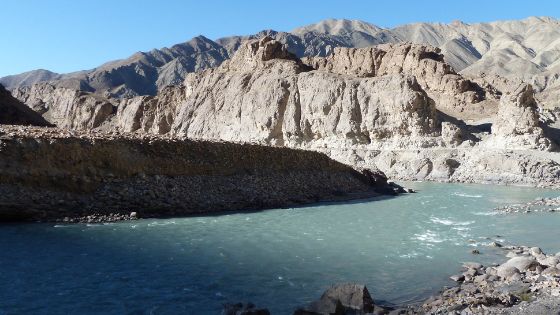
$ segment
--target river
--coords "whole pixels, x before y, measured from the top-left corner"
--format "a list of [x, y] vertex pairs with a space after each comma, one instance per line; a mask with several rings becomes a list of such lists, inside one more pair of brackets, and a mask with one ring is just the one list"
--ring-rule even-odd
[[[560, 213], [496, 214], [491, 209], [501, 205], [530, 201], [537, 197], [557, 197], [558, 191], [529, 188], [481, 185], [425, 183], [405, 183], [419, 192], [415, 194], [346, 203], [322, 204], [305, 207], [199, 217], [167, 219], [151, 219], [105, 224], [12, 224], [0, 226], [0, 314], [216, 314], [220, 313], [222, 303], [250, 301], [260, 306], [269, 308], [272, 314], [291, 314], [295, 307], [315, 299], [331, 284], [341, 282], [357, 282], [366, 284], [375, 300], [390, 304], [418, 302], [437, 292], [442, 286], [452, 284], [448, 277], [458, 271], [463, 261], [498, 262], [504, 259], [499, 249], [486, 246], [492, 241], [538, 246], [551, 253], [560, 252]], [[470, 253], [473, 248], [480, 249], [480, 256]]]

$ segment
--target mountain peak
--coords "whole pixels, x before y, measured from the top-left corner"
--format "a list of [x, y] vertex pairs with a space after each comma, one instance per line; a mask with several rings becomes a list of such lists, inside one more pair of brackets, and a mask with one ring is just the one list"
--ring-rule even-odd
[[349, 34], [353, 32], [358, 31], [371, 35], [383, 30], [384, 29], [372, 24], [359, 20], [337, 19], [327, 19], [317, 23], [309, 25], [294, 29], [291, 33], [298, 34], [310, 32], [320, 33], [324, 34], [333, 35], [344, 35]]

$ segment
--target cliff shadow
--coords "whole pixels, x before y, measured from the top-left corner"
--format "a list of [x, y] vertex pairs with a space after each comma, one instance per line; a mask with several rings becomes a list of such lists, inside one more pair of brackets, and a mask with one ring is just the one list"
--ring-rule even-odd
[[438, 118], [440, 122], [449, 122], [459, 127], [463, 132], [463, 140], [471, 140], [476, 142], [481, 140], [473, 134], [480, 133], [491, 133], [492, 123], [469, 124], [462, 120], [447, 114], [446, 114], [439, 110], [437, 111]]

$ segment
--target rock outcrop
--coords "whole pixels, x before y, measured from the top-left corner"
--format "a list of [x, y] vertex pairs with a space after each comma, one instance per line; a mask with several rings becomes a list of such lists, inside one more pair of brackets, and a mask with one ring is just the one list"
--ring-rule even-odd
[[133, 211], [133, 217], [150, 217], [175, 216], [223, 211], [274, 208], [313, 202], [380, 195], [379, 192], [393, 192], [383, 175], [371, 176], [372, 172], [359, 171], [330, 159], [322, 154], [308, 151], [243, 144], [182, 140], [169, 137], [125, 134], [117, 135], [63, 131], [55, 128], [24, 127], [1, 125], [0, 130], [0, 219], [27, 220], [62, 220], [73, 221], [75, 217], [91, 220], [100, 217], [129, 215]]
[[534, 98], [534, 92], [531, 85], [523, 84], [510, 93], [503, 95], [501, 99], [498, 114], [492, 126], [492, 133], [493, 137], [489, 144], [498, 147], [516, 149], [527, 149], [550, 150], [552, 147], [552, 141], [545, 136], [539, 117], [537, 104]]
[[452, 312], [467, 314], [557, 314], [560, 309], [560, 304], [558, 298], [560, 294], [560, 273], [557, 262], [560, 258], [556, 255], [546, 255], [538, 247], [516, 246], [504, 246], [493, 242], [494, 246], [498, 244], [509, 260], [499, 265], [487, 266], [477, 263], [464, 263], [463, 272], [450, 278], [458, 283], [456, 287], [446, 287], [438, 294], [430, 298], [420, 306], [404, 308], [394, 313], [415, 314], [445, 314]]
[[430, 46], [414, 44], [387, 44], [364, 48], [335, 48], [332, 54], [324, 58], [317, 57], [304, 59], [315, 68], [333, 73], [362, 77], [375, 77], [396, 74], [412, 75], [417, 78], [418, 82], [422, 87], [435, 102], [438, 109], [459, 119], [473, 119], [491, 116], [496, 113], [498, 99], [492, 90], [484, 89], [476, 83], [464, 78], [455, 72], [450, 65], [444, 62], [444, 57], [441, 53], [440, 49]]
[[[179, 107], [173, 127], [173, 133], [194, 138], [214, 138], [238, 141], [256, 141], [276, 145], [298, 146], [302, 147], [335, 144], [343, 147], [354, 144], [375, 144], [401, 137], [428, 135], [436, 131], [437, 120], [435, 108], [414, 77], [401, 74], [374, 78], [346, 76], [320, 71], [313, 71], [293, 57], [287, 58], [279, 42], [266, 38], [256, 42], [248, 42], [238, 52], [236, 56], [217, 68], [189, 75], [185, 81], [187, 100]], [[269, 51], [279, 52], [280, 59], [263, 60], [262, 55]]]
[[43, 126], [49, 126], [52, 125], [39, 114], [12, 96], [10, 92], [5, 89], [1, 84], [0, 86], [0, 124], [28, 125]]

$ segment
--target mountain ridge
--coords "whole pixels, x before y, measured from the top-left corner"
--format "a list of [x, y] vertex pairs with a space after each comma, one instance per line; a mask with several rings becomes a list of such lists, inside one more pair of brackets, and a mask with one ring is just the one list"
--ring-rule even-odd
[[[38, 70], [0, 78], [0, 83], [11, 90], [47, 81], [59, 86], [98, 93], [106, 97], [124, 98], [142, 95], [154, 95], [167, 86], [181, 83], [188, 73], [218, 66], [233, 55], [243, 41], [270, 36], [285, 45], [298, 57], [323, 57], [332, 53], [335, 47], [348, 47], [359, 48], [388, 43], [408, 42], [431, 45], [440, 48], [446, 61], [458, 72], [471, 77], [484, 77], [489, 74], [488, 80], [497, 81], [493, 76], [503, 77], [514, 82], [523, 81], [534, 85], [537, 93], [549, 88], [552, 92], [560, 88], [560, 21], [551, 17], [529, 17], [525, 19], [475, 23], [456, 21], [449, 23], [409, 23], [390, 28], [384, 28], [364, 21], [340, 19], [329, 19], [297, 28], [289, 32], [265, 30], [253, 35], [223, 37], [213, 41], [201, 35], [183, 43], [146, 52], [138, 52], [127, 58], [108, 62], [93, 69], [66, 74], [59, 74], [45, 70]], [[554, 106], [554, 97], [547, 96], [543, 101]]]

